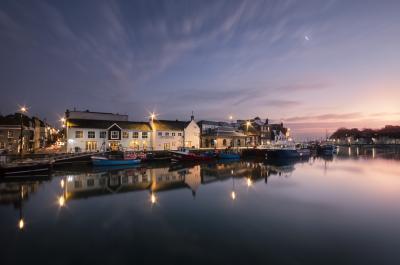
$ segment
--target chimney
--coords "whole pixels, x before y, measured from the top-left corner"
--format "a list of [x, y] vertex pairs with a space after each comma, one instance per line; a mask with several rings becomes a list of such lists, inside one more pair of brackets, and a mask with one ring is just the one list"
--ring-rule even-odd
[[194, 119], [194, 115], [192, 110], [191, 121], [195, 120]]

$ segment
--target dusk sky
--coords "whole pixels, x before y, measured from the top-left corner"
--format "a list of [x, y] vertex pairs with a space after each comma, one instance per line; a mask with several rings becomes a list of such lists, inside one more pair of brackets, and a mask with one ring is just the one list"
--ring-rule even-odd
[[55, 122], [67, 109], [128, 113], [131, 120], [145, 120], [151, 110], [164, 119], [189, 119], [192, 109], [197, 119], [227, 120], [229, 115], [241, 120], [257, 116], [290, 124], [292, 131], [300, 137], [325, 135], [325, 128], [331, 132], [338, 127], [380, 127], [386, 124], [400, 124], [400, 1], [320, 1], [186, 1], [8, 1], [2, 0], [0, 4], [0, 80], [1, 94], [0, 114], [14, 113], [20, 105], [28, 105], [30, 114]]

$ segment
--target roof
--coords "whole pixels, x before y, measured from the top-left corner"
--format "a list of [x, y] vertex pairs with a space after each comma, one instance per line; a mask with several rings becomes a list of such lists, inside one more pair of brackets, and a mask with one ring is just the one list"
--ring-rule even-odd
[[209, 133], [203, 134], [203, 136], [212, 136], [229, 137], [246, 137], [246, 135], [242, 133], [236, 131], [231, 127], [220, 127], [210, 131]]
[[146, 122], [142, 122], [124, 121], [120, 121], [98, 120], [76, 119], [68, 119], [67, 123], [69, 127], [76, 128], [90, 128], [103, 129], [107, 129], [114, 124], [117, 124], [120, 128], [130, 130], [147, 131], [151, 131], [150, 123]]
[[181, 121], [175, 120], [177, 121], [165, 120], [154, 120], [153, 122], [157, 131], [168, 131], [166, 130], [175, 131], [182, 131], [189, 125], [190, 121]]

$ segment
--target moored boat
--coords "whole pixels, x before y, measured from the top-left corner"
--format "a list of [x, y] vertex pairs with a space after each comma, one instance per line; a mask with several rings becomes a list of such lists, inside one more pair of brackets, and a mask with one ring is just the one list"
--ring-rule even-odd
[[295, 159], [300, 158], [300, 155], [295, 146], [295, 145], [290, 142], [285, 141], [281, 141], [273, 144], [266, 149], [266, 151], [265, 158], [269, 160], [284, 159]]
[[135, 165], [141, 163], [141, 159], [143, 159], [143, 155], [137, 155], [136, 153], [128, 152], [124, 152], [122, 153], [114, 153], [106, 155], [96, 155], [91, 157], [92, 163], [95, 166], [109, 166], [128, 165]]
[[30, 174], [40, 172], [47, 172], [51, 170], [53, 163], [53, 161], [24, 161], [20, 162], [16, 162], [8, 164], [2, 165], [0, 167], [0, 175], [6, 176], [21, 175]]
[[176, 162], [177, 161], [208, 161], [212, 160], [215, 156], [212, 156], [208, 154], [197, 154], [192, 152], [191, 153], [189, 149], [185, 148], [181, 148], [176, 151], [170, 151], [171, 155], [171, 160]]
[[225, 151], [218, 153], [217, 157], [220, 159], [240, 159], [240, 154], [236, 152], [228, 151]]
[[317, 148], [317, 150], [318, 154], [323, 155], [332, 155], [336, 153], [337, 149], [335, 145], [328, 143], [321, 143]]

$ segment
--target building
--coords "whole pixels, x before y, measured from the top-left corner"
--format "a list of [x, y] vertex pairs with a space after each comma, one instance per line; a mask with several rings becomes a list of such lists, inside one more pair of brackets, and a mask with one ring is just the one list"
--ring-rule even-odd
[[265, 124], [261, 126], [261, 128], [260, 141], [262, 145], [267, 144], [272, 141], [274, 141], [284, 139], [290, 137], [290, 130], [284, 126], [282, 122], [278, 124], [270, 124], [268, 119], [267, 118]]
[[146, 122], [117, 121], [109, 120], [70, 119], [67, 119], [66, 123], [67, 139], [67, 152], [91, 152], [123, 149], [136, 150], [146, 150], [151, 149], [151, 145], [152, 133], [150, 125]]
[[214, 128], [206, 131], [201, 136], [201, 148], [215, 148], [219, 149], [221, 148], [236, 147], [246, 147], [246, 135], [240, 132], [235, 131], [234, 127], [227, 126]]
[[194, 119], [193, 114], [190, 121], [182, 121], [174, 120], [176, 121], [166, 120], [155, 120], [150, 121], [150, 125], [152, 129], [153, 133], [153, 150], [176, 150], [180, 147], [196, 148], [200, 148], [200, 128]]
[[[10, 153], [18, 153], [21, 146], [21, 126], [22, 128], [22, 151], [25, 153], [38, 151], [52, 144], [55, 139], [56, 130], [35, 116], [31, 118], [23, 114], [15, 113], [15, 114], [4, 116], [0, 116], [0, 150], [5, 150]], [[22, 125], [21, 122], [21, 117], [22, 119]]]
[[83, 111], [67, 111], [65, 128], [66, 132], [67, 152], [82, 152], [86, 151], [91, 152], [113, 150], [176, 150], [180, 147], [200, 148], [200, 130], [194, 119], [193, 114], [191, 121], [152, 120], [148, 122], [140, 122], [128, 121], [128, 116], [110, 113]]

